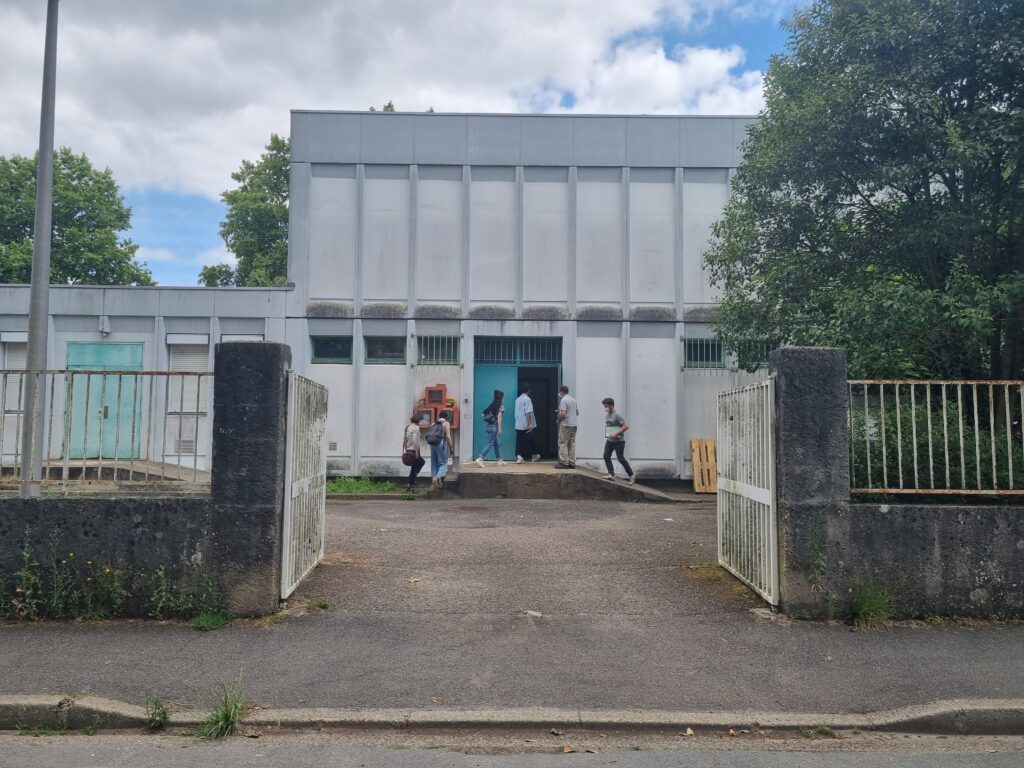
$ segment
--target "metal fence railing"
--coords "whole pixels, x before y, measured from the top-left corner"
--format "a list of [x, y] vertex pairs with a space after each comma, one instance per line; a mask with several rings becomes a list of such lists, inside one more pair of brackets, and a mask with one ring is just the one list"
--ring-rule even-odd
[[22, 446], [23, 399], [26, 386], [37, 386], [37, 398], [42, 402], [43, 424], [42, 484], [66, 493], [70, 487], [91, 484], [152, 484], [167, 481], [203, 486], [209, 484], [209, 452], [212, 430], [210, 415], [212, 373], [204, 372], [90, 370], [1, 370], [0, 375], [0, 484], [20, 485], [21, 467], [28, 458]]
[[1024, 494], [1024, 433], [1021, 426], [1024, 413], [1024, 381], [936, 380], [854, 380], [849, 382], [849, 409], [851, 490], [856, 493], [911, 494]]

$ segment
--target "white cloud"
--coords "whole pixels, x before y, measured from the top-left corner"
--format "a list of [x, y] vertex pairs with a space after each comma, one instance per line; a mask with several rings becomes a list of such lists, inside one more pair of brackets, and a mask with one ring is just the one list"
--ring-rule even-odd
[[202, 266], [211, 266], [221, 264], [227, 264], [233, 267], [237, 267], [237, 257], [233, 254], [229, 252], [222, 245], [201, 251], [195, 258], [195, 264]]
[[168, 248], [140, 246], [136, 252], [135, 257], [138, 261], [149, 263], [177, 263], [182, 261], [181, 257], [173, 250]]
[[[129, 0], [64, 0], [60, 12], [56, 141], [88, 154], [97, 166], [109, 166], [123, 188], [157, 187], [215, 197], [231, 185], [230, 174], [244, 158], [256, 158], [272, 132], [288, 134], [290, 109], [365, 109], [391, 99], [403, 110], [506, 112], [557, 111], [565, 94], [575, 96], [573, 111], [640, 113], [753, 113], [761, 107], [761, 72], [743, 69], [743, 51], [735, 47], [665, 49], [664, 30], [699, 27], [719, 16], [777, 15], [793, 0], [510, 0], [490, 2], [475, 0], [366, 0], [342, 3], [320, 0], [292, 4], [269, 0], [183, 0], [142, 3]], [[0, 154], [31, 153], [37, 143], [45, 3], [0, 3], [0, 50], [4, 51], [4, 76], [0, 81]]]

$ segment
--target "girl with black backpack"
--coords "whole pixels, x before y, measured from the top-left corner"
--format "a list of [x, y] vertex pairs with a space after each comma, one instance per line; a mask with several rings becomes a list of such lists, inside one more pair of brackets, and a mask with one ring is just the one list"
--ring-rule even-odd
[[482, 415], [485, 423], [487, 438], [486, 444], [475, 462], [480, 468], [484, 468], [484, 458], [490, 450], [493, 450], [498, 466], [503, 466], [506, 462], [502, 460], [500, 449], [500, 437], [502, 433], [502, 429], [504, 408], [503, 403], [504, 393], [500, 390], [494, 390], [494, 399], [484, 410]]

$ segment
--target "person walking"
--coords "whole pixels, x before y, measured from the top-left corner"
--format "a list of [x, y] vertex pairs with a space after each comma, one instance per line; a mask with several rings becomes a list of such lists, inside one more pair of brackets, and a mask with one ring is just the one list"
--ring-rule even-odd
[[603, 456], [607, 471], [604, 479], [615, 480], [614, 469], [611, 459], [613, 452], [626, 473], [629, 484], [636, 483], [636, 476], [624, 456], [625, 442], [623, 435], [629, 428], [629, 424], [615, 409], [615, 404], [613, 398], [607, 397], [601, 400], [606, 412], [605, 425], [606, 442]]
[[431, 449], [431, 477], [433, 489], [443, 490], [447, 472], [449, 451], [453, 451], [453, 446], [450, 425], [444, 417], [439, 417], [427, 431], [426, 440]]
[[569, 388], [564, 384], [559, 388], [560, 400], [557, 414], [558, 430], [558, 462], [555, 467], [561, 469], [574, 469], [576, 456], [575, 447], [579, 411], [577, 401], [569, 393]]
[[500, 437], [502, 433], [504, 407], [503, 403], [504, 393], [496, 388], [492, 402], [484, 410], [482, 415], [485, 422], [487, 441], [485, 446], [475, 462], [480, 468], [484, 468], [484, 458], [492, 448], [499, 467], [507, 463], [502, 460], [500, 446]]
[[520, 390], [520, 394], [515, 403], [516, 454], [517, 454], [516, 462], [520, 464], [527, 458], [536, 462], [541, 458], [539, 453], [535, 453], [533, 433], [537, 426], [532, 400], [529, 395], [530, 391], [529, 385], [523, 385]]
[[405, 430], [403, 444], [403, 463], [407, 463], [410, 468], [407, 483], [408, 491], [413, 492], [417, 476], [425, 464], [425, 460], [421, 457], [421, 432], [419, 426], [419, 420], [417, 415], [413, 415]]

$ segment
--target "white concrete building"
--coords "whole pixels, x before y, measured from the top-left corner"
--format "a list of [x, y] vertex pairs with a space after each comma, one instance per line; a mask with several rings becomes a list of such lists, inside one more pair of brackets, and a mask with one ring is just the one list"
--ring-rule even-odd
[[[556, 388], [565, 382], [580, 404], [578, 461], [598, 466], [604, 444], [601, 399], [611, 395], [628, 421], [627, 455], [643, 477], [690, 477], [689, 439], [715, 435], [715, 393], [744, 381], [728, 364], [706, 323], [716, 298], [700, 266], [712, 224], [723, 208], [749, 118], [416, 114], [295, 111], [292, 116], [292, 165], [288, 289], [53, 288], [50, 324], [50, 366], [63, 369], [78, 354], [95, 360], [119, 344], [136, 345], [131, 362], [150, 370], [211, 365], [213, 343], [233, 338], [290, 343], [296, 369], [330, 388], [329, 455], [333, 473], [393, 474], [404, 470], [398, 459], [403, 427], [426, 386], [443, 385], [460, 412], [455, 451], [460, 462], [473, 458], [482, 447], [482, 411], [496, 387], [505, 391], [509, 410], [520, 385], [530, 383], [539, 419], [542, 454], [554, 456]], [[7, 369], [23, 364], [28, 286], [0, 286], [0, 342]], [[503, 441], [503, 453], [513, 454], [511, 419]]]

